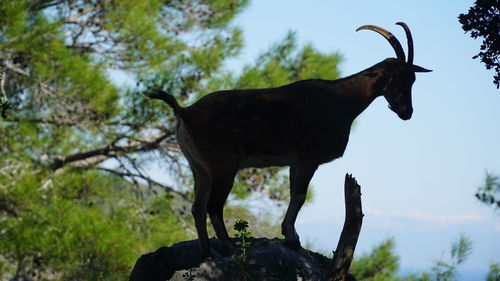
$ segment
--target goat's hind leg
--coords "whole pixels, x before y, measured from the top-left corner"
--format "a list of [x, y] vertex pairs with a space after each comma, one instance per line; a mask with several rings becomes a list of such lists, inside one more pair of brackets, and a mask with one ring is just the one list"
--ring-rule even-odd
[[210, 194], [207, 207], [211, 222], [215, 231], [220, 244], [220, 250], [222, 255], [231, 255], [238, 251], [231, 241], [224, 223], [223, 214], [223, 210], [225, 202], [231, 190], [236, 172], [237, 168], [228, 165], [222, 169], [218, 168], [216, 172], [214, 171], [210, 180], [210, 188], [212, 191]]
[[207, 173], [199, 166], [190, 161], [190, 165], [192, 170], [195, 183], [194, 186], [195, 196], [194, 201], [192, 207], [192, 214], [195, 221], [195, 225], [197, 232], [200, 245], [201, 259], [203, 260], [211, 255], [211, 250], [209, 242], [206, 223], [207, 213], [207, 205], [208, 199], [210, 195], [210, 190], [209, 179]]

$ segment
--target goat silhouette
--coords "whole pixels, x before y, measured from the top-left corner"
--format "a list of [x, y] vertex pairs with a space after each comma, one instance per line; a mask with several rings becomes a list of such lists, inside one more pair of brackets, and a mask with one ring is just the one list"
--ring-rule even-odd
[[172, 107], [177, 118], [176, 135], [181, 149], [188, 161], [193, 173], [195, 194], [192, 210], [199, 239], [202, 256], [206, 257], [214, 253], [209, 244], [206, 226], [206, 218], [208, 213], [224, 254], [230, 253], [235, 250], [223, 222], [223, 208], [238, 170], [249, 167], [290, 166], [291, 199], [282, 226], [286, 245], [294, 249], [300, 248], [300, 242], [294, 226], [297, 215], [305, 200], [309, 183], [319, 165], [343, 156], [348, 141], [351, 125], [355, 118], [368, 107], [375, 98], [384, 96], [392, 110], [403, 120], [409, 120], [413, 113], [411, 91], [416, 72], [427, 72], [432, 71], [413, 64], [413, 42], [409, 28], [405, 23], [397, 22], [404, 28], [408, 42], [408, 61], [398, 39], [385, 29], [371, 25], [360, 26], [356, 31], [365, 29], [375, 31], [387, 39], [395, 51], [398, 58], [389, 58], [352, 76], [336, 80], [305, 80], [275, 88], [259, 89], [245, 89], [214, 92], [205, 96], [191, 106], [181, 107], [174, 97], [160, 90], [154, 91], [149, 97], [162, 100]]

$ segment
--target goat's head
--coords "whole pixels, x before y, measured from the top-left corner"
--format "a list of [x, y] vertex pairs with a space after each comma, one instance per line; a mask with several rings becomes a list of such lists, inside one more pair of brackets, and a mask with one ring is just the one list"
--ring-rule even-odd
[[432, 71], [413, 64], [413, 56], [414, 52], [412, 35], [407, 25], [402, 22], [395, 23], [403, 27], [406, 34], [408, 45], [408, 60], [405, 59], [405, 54], [400, 43], [394, 35], [388, 31], [380, 27], [372, 25], [366, 25], [359, 27], [356, 31], [365, 29], [374, 31], [380, 34], [387, 39], [395, 51], [397, 58], [386, 59], [382, 63], [385, 74], [385, 79], [384, 84], [381, 88], [381, 94], [385, 97], [389, 104], [389, 108], [397, 114], [401, 119], [406, 120], [410, 119], [413, 113], [411, 93], [412, 86], [415, 80], [415, 72], [428, 72]]

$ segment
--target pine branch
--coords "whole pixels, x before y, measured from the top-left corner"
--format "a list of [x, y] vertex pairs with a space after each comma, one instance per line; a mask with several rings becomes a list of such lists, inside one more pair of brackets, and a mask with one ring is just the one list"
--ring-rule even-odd
[[126, 154], [140, 151], [144, 152], [159, 148], [161, 142], [173, 133], [169, 132], [163, 132], [140, 139], [134, 140], [122, 145], [107, 145], [103, 147], [91, 150], [76, 153], [64, 156], [62, 155], [42, 155], [42, 162], [50, 169], [55, 171], [62, 168], [67, 165], [69, 165], [74, 168], [87, 168], [98, 164], [110, 158]]
[[191, 202], [191, 198], [190, 200], [184, 193], [178, 191], [172, 187], [161, 183], [154, 180], [149, 177], [142, 174], [136, 173], [134, 173], [130, 171], [120, 171], [103, 167], [95, 167], [94, 169], [105, 171], [114, 174], [123, 178], [127, 177], [130, 178], [140, 178], [144, 180], [150, 185], [154, 185], [159, 187], [163, 189], [167, 192], [169, 192], [177, 194], [187, 201]]
[[[77, 121], [64, 120], [60, 120], [44, 118], [25, 118], [11, 117], [6, 120], [6, 122], [14, 122], [18, 123], [23, 122], [37, 123], [50, 125], [61, 126], [77, 126], [81, 125], [81, 122]], [[114, 126], [141, 127], [145, 127], [144, 125], [137, 123], [128, 122], [122, 121], [115, 121], [105, 122], [99, 121], [99, 123], [105, 126]], [[161, 129], [158, 127], [147, 127], [154, 129]]]

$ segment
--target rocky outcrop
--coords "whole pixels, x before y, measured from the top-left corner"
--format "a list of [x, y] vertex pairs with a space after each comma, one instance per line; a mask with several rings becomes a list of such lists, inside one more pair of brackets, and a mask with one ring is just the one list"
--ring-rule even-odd
[[[294, 251], [285, 246], [283, 240], [259, 238], [260, 239], [251, 239], [252, 245], [249, 249], [245, 259], [241, 254], [213, 259], [209, 258], [204, 261], [200, 261], [199, 248], [197, 240], [189, 241], [176, 244], [170, 247], [163, 247], [154, 252], [141, 256], [137, 262], [130, 277], [130, 281], [162, 281], [167, 280], [184, 281], [191, 280], [195, 281], [224, 280], [232, 281], [239, 280], [327, 280], [328, 270], [331, 264], [331, 259], [317, 253], [304, 249]], [[214, 238], [209, 241], [215, 250], [218, 246], [218, 241]]]

